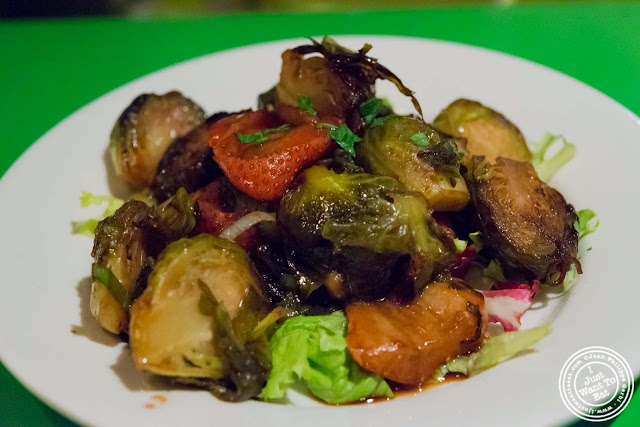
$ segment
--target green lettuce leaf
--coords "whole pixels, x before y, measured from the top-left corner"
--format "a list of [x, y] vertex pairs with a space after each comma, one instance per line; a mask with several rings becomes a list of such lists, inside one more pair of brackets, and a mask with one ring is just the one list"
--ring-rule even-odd
[[475, 251], [480, 252], [483, 248], [483, 242], [479, 231], [475, 232], [471, 233], [470, 232], [468, 236], [472, 243], [472, 246], [477, 250]]
[[574, 227], [578, 233], [578, 239], [582, 239], [583, 237], [596, 231], [599, 226], [599, 221], [596, 217], [596, 213], [590, 209], [583, 209], [576, 212], [578, 220], [574, 222]]
[[266, 400], [281, 399], [285, 397], [287, 389], [298, 380], [304, 382], [312, 394], [328, 403], [341, 403], [361, 400], [371, 396], [393, 396], [391, 389], [381, 377], [362, 370], [351, 357], [346, 347], [346, 319], [343, 312], [334, 312], [333, 314], [321, 316], [299, 316], [288, 319], [277, 329], [270, 342], [272, 361], [272, 370], [266, 385], [259, 396]]
[[560, 168], [575, 156], [576, 149], [575, 145], [568, 142], [562, 138], [563, 144], [559, 151], [554, 155], [547, 159], [545, 157], [549, 149], [553, 146], [555, 141], [562, 137], [554, 135], [547, 132], [541, 141], [534, 145], [532, 149], [532, 163], [540, 179], [546, 182], [550, 180]]
[[435, 376], [436, 381], [441, 381], [447, 373], [460, 373], [468, 376], [472, 376], [511, 358], [520, 352], [531, 347], [537, 342], [551, 332], [551, 328], [548, 324], [534, 328], [509, 332], [506, 332], [486, 340], [478, 352], [465, 356], [461, 356], [453, 360], [442, 366]]
[[462, 240], [457, 238], [453, 238], [456, 249], [456, 252], [459, 254], [463, 252], [466, 248], [468, 244], [469, 243], [465, 240]]
[[85, 208], [94, 205], [101, 205], [106, 203], [106, 207], [102, 215], [96, 218], [92, 218], [84, 221], [72, 221], [72, 234], [78, 234], [85, 235], [93, 238], [95, 229], [100, 221], [114, 214], [117, 209], [123, 205], [124, 201], [109, 195], [95, 195], [89, 192], [83, 192], [80, 198], [80, 204], [82, 208]]
[[484, 276], [488, 277], [496, 281], [501, 282], [506, 280], [500, 262], [496, 259], [492, 259], [488, 265], [483, 271]]
[[[599, 226], [599, 221], [596, 217], [596, 213], [590, 209], [583, 209], [576, 212], [578, 218], [574, 223], [574, 228], [578, 233], [579, 245], [583, 237], [596, 231]], [[570, 269], [566, 274], [562, 284], [564, 292], [570, 290], [577, 282], [578, 274], [576, 266], [572, 264]]]

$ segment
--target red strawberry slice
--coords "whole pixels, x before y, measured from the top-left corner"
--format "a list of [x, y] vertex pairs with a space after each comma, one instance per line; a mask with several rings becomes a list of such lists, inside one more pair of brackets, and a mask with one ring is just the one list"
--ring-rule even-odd
[[[241, 218], [245, 214], [238, 212], [225, 210], [223, 206], [221, 190], [222, 185], [221, 178], [213, 182], [191, 194], [193, 201], [198, 203], [200, 215], [191, 236], [195, 236], [202, 233], [206, 233], [218, 236], [227, 228]], [[235, 240], [238, 244], [248, 251], [258, 246], [259, 234], [256, 227], [252, 227], [237, 236]]]
[[209, 143], [213, 150], [214, 158], [224, 173], [236, 188], [256, 199], [263, 200], [275, 200], [283, 195], [299, 170], [313, 163], [325, 154], [333, 142], [324, 129], [319, 129], [315, 124], [302, 124], [295, 127], [291, 126], [285, 131], [265, 134], [270, 139], [261, 143], [241, 143], [236, 133], [251, 134], [279, 127], [283, 124], [280, 118], [275, 113], [262, 110], [231, 116], [217, 122], [209, 131]]

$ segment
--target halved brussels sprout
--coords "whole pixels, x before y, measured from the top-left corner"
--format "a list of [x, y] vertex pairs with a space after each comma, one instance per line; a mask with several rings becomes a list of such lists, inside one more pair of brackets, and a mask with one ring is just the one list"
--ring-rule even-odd
[[110, 149], [114, 166], [117, 174], [133, 185], [139, 187], [149, 187], [153, 182], [159, 162], [168, 146], [176, 138], [182, 136], [203, 122], [205, 118], [204, 111], [195, 103], [178, 92], [173, 91], [163, 95], [145, 94], [139, 96], [125, 109], [116, 122], [111, 133]]
[[[282, 56], [283, 62], [279, 82], [276, 87], [275, 107], [286, 106], [297, 107], [299, 94], [311, 98], [313, 107], [319, 116], [330, 116], [345, 122], [353, 132], [359, 135], [365, 126], [360, 113], [360, 105], [374, 96], [376, 79], [386, 79], [393, 83], [401, 93], [411, 98], [417, 111], [421, 113], [420, 105], [413, 95], [412, 91], [404, 85], [398, 77], [374, 58], [367, 56], [371, 46], [367, 44], [356, 52], [339, 45], [336, 41], [325, 36], [320, 44], [312, 39], [312, 44], [300, 46], [294, 49], [285, 51]], [[304, 56], [316, 53], [323, 56]], [[263, 100], [269, 95], [265, 94]]]
[[488, 319], [485, 312], [483, 295], [459, 282], [429, 284], [418, 298], [409, 304], [400, 304], [390, 301], [349, 304], [346, 309], [348, 324], [347, 346], [354, 360], [365, 369], [402, 384], [419, 384], [430, 378], [440, 366], [460, 355], [475, 351], [479, 348], [487, 328]]
[[[148, 280], [148, 287], [131, 307], [130, 341], [134, 362], [138, 368], [171, 377], [222, 379], [231, 374], [232, 362], [227, 351], [219, 345], [221, 339], [225, 343], [233, 342], [235, 349], [241, 348], [249, 341], [252, 330], [267, 313], [268, 306], [260, 292], [260, 287], [246, 254], [236, 243], [206, 234], [202, 234], [197, 237], [179, 240], [169, 245], [161, 255]], [[266, 375], [263, 371], [258, 381], [257, 394], [266, 380]], [[263, 365], [268, 366], [268, 358]]]
[[537, 279], [552, 283], [560, 283], [573, 262], [580, 267], [576, 257], [578, 236], [573, 224], [577, 218], [572, 206], [568, 204], [560, 193], [540, 180], [531, 164], [500, 157], [492, 165], [481, 157], [473, 157], [468, 182], [470, 187], [472, 203], [476, 212], [484, 245], [494, 251], [509, 277], [519, 277], [529, 280]]
[[[365, 101], [367, 97], [372, 95], [372, 87], [362, 86], [367, 93], [363, 95], [355, 94], [337, 73], [332, 70], [330, 62], [327, 58], [316, 56], [307, 58], [293, 50], [286, 50], [282, 55], [282, 65], [279, 82], [276, 88], [276, 106], [287, 105], [297, 107], [298, 94], [311, 97], [314, 109], [321, 115], [328, 115], [340, 118], [344, 118], [355, 103]], [[358, 100], [351, 99], [356, 95]]]
[[92, 253], [94, 260], [92, 268], [92, 276], [93, 280], [91, 293], [90, 308], [92, 313], [100, 325], [105, 329], [116, 334], [125, 331], [128, 323], [128, 312], [132, 297], [136, 290], [138, 278], [143, 270], [149, 263], [144, 227], [148, 221], [153, 208], [140, 201], [133, 200], [126, 203], [111, 216], [100, 222], [95, 231], [95, 238]]
[[426, 201], [420, 193], [409, 192], [393, 178], [366, 174], [338, 174], [319, 165], [306, 170], [298, 187], [286, 194], [281, 201], [277, 217], [278, 224], [291, 259], [300, 267], [316, 274], [336, 298], [376, 299], [384, 297], [397, 282], [391, 279], [394, 273], [406, 274], [406, 263], [403, 259], [411, 258], [414, 285], [419, 289], [436, 273], [448, 264], [455, 251], [453, 243], [442, 231], [432, 218]]
[[93, 280], [90, 303], [91, 312], [103, 328], [116, 334], [127, 330], [130, 305], [145, 287], [146, 276], [152, 265], [154, 257], [171, 241], [187, 235], [195, 226], [195, 209], [190, 197], [184, 189], [180, 189], [174, 197], [155, 207], [138, 200], [129, 200], [112, 215], [100, 222], [96, 228], [92, 254], [94, 261], [92, 268], [92, 276]]
[[170, 144], [159, 162], [157, 170], [151, 189], [156, 200], [162, 201], [172, 196], [182, 186], [190, 193], [205, 186], [221, 175], [222, 172], [213, 158], [213, 152], [209, 144], [209, 128], [219, 120], [231, 114], [222, 112], [211, 116], [204, 122], [185, 135], [177, 138]]
[[437, 116], [433, 124], [440, 131], [456, 136], [466, 138], [465, 150], [471, 155], [483, 155], [488, 161], [494, 162], [499, 156], [521, 161], [531, 161], [531, 155], [524, 138], [519, 129], [501, 114], [475, 101], [464, 99], [458, 99], [452, 103]]
[[[469, 201], [469, 193], [465, 182], [460, 173], [460, 165], [457, 146], [452, 137], [440, 133], [420, 119], [409, 117], [395, 117], [387, 119], [381, 126], [371, 127], [366, 133], [363, 141], [357, 144], [357, 160], [369, 172], [394, 177], [409, 189], [422, 193], [435, 211], [457, 211], [463, 209]], [[412, 138], [422, 138], [421, 146], [414, 142]]]

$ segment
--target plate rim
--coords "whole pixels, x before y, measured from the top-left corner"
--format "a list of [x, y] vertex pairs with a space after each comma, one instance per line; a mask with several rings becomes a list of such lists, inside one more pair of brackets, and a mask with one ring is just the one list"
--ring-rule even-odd
[[[276, 39], [254, 43], [243, 44], [199, 55], [167, 65], [137, 77], [111, 89], [85, 104], [75, 109], [36, 139], [17, 157], [0, 177], [0, 194], [11, 177], [37, 147], [53, 133], [67, 122], [84, 110], [102, 101], [114, 93], [125, 90], [130, 86], [171, 69], [183, 67], [210, 57], [222, 55], [249, 48], [267, 47], [271, 45], [289, 42], [295, 43], [305, 39], [301, 37]], [[503, 51], [473, 44], [441, 39], [413, 36], [389, 34], [336, 34], [332, 37], [348, 42], [352, 40], [365, 38], [395, 40], [410, 40], [437, 44], [445, 46], [449, 45], [481, 51], [490, 55], [506, 57], [521, 62], [545, 72], [549, 72], [571, 81], [583, 90], [588, 91], [612, 104], [640, 127], [640, 117], [620, 102], [596, 88], [572, 76], [536, 61]], [[17, 382], [38, 399], [60, 415], [79, 424], [93, 424], [95, 421], [78, 416], [72, 411], [68, 411], [47, 395], [41, 392], [30, 382], [24, 380], [20, 374], [16, 372], [13, 366], [7, 363], [0, 349], [0, 361]]]

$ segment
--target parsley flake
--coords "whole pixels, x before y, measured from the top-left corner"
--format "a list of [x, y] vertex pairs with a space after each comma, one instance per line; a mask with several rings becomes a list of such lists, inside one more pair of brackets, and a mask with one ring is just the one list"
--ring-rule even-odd
[[302, 110], [313, 116], [317, 115], [317, 111], [313, 108], [312, 101], [310, 97], [303, 95], [298, 95], [297, 100], [297, 106]]
[[344, 124], [337, 126], [327, 123], [319, 123], [317, 128], [325, 128], [330, 129], [328, 136], [335, 140], [338, 145], [348, 152], [351, 156], [355, 157], [356, 156], [354, 144], [362, 139], [356, 135], [350, 130], [346, 124]]
[[288, 124], [284, 124], [276, 128], [269, 128], [262, 131], [257, 132], [250, 134], [245, 134], [238, 132], [236, 132], [238, 139], [241, 143], [245, 143], [260, 144], [269, 140], [268, 134], [282, 132], [288, 129]]
[[411, 141], [415, 144], [419, 146], [429, 146], [430, 144], [430, 140], [428, 136], [424, 133], [416, 133], [418, 134], [414, 134], [411, 138]]
[[460, 159], [461, 159], [466, 155], [462, 152], [458, 152], [457, 154]]
[[400, 116], [395, 114], [391, 114], [382, 117], [378, 117], [379, 114], [386, 109], [392, 109], [387, 99], [373, 98], [361, 103], [360, 110], [361, 116], [366, 125], [371, 128], [382, 125], [388, 119]]
[[368, 100], [361, 104], [360, 108], [360, 112], [362, 117], [364, 121], [367, 125], [371, 125], [375, 118], [381, 113], [384, 108], [384, 105], [382, 99], [377, 98], [373, 98]]

